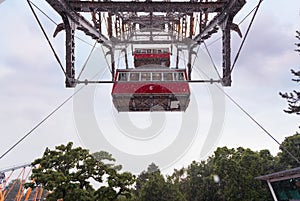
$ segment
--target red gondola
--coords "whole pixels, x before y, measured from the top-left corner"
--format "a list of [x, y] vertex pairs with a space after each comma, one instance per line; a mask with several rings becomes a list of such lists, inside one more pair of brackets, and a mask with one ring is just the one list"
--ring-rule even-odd
[[134, 51], [133, 55], [134, 57], [134, 65], [137, 69], [137, 67], [141, 67], [150, 64], [154, 64], [159, 65], [163, 67], [170, 67], [170, 53], [169, 48], [160, 48], [162, 49], [154, 48], [155, 49], [147, 48], [149, 49], [141, 48], [136, 48]]
[[112, 93], [113, 102], [115, 107], [119, 112], [138, 111], [185, 111], [189, 105], [190, 95], [189, 84], [188, 84], [186, 71], [183, 69], [155, 68], [151, 68], [139, 68], [122, 70], [120, 69], [116, 71], [115, 81], [113, 86]]

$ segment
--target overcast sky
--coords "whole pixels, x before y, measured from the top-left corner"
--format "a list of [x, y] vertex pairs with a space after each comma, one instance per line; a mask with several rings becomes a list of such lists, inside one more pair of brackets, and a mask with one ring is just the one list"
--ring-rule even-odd
[[[127, 161], [136, 160], [136, 155], [153, 160], [151, 153], [155, 155], [164, 154], [158, 157], [169, 157], [162, 152], [174, 143], [178, 149], [173, 148], [174, 154], [178, 154], [173, 161], [160, 164], [161, 158], [156, 161], [164, 170], [186, 166], [193, 160], [205, 159], [219, 146], [224, 146], [236, 148], [240, 146], [254, 150], [269, 149], [274, 156], [279, 150], [278, 145], [225, 96], [224, 102], [215, 94], [218, 89], [213, 88], [207, 84], [191, 84], [192, 95], [191, 106], [185, 114], [131, 114], [127, 116], [116, 112], [111, 104], [110, 93], [110, 85], [96, 87], [92, 93], [94, 105], [85, 106], [93, 109], [93, 116], [84, 117], [76, 111], [78, 105], [71, 100], [39, 127], [27, 138], [0, 160], [0, 169], [19, 164], [30, 162], [41, 156], [46, 147], [52, 148], [57, 145], [71, 141], [79, 145], [95, 151], [107, 148], [127, 170], [136, 171], [147, 168], [146, 163], [134, 168], [132, 163], [128, 165], [117, 152], [126, 153]], [[75, 91], [64, 87], [64, 76], [56, 61], [29, 8], [26, 1], [6, 1], [0, 2], [0, 45], [1, 49], [0, 60], [0, 78], [1, 100], [0, 108], [1, 142], [0, 151], [1, 155]], [[288, 92], [298, 88], [297, 84], [291, 81], [292, 77], [290, 69], [299, 69], [300, 56], [294, 51], [296, 42], [295, 33], [300, 27], [300, 0], [280, 1], [265, 0], [262, 3], [233, 72], [232, 79], [232, 86], [223, 89], [234, 99], [280, 142], [287, 136], [295, 134], [299, 125], [299, 117], [282, 112], [288, 105], [277, 93], [281, 92]], [[164, 122], [157, 136], [152, 136], [151, 140], [140, 139], [136, 142], [132, 142], [133, 138], [127, 139], [131, 132], [126, 127], [124, 119], [130, 119], [137, 130], [153, 126], [155, 119]], [[46, 30], [64, 64], [64, 33], [60, 33], [57, 38], [53, 39], [52, 34], [55, 29], [55, 25], [39, 13]], [[91, 119], [96, 122], [102, 134], [100, 140], [106, 138], [99, 145], [89, 144], [95, 138], [82, 133], [84, 127], [89, 133], [89, 125], [84, 124]], [[80, 41], [77, 41], [76, 57], [78, 66], [82, 66], [92, 47]], [[43, 9], [55, 22], [60, 23], [62, 19], [44, 2], [36, 1], [37, 5]], [[234, 20], [238, 24], [258, 2], [250, 0]], [[180, 145], [175, 139], [185, 131], [187, 136], [192, 132], [192, 136], [186, 137], [187, 141], [182, 152]], [[233, 51], [233, 57], [241, 41], [236, 33], [232, 33]], [[243, 34], [245, 34], [251, 15], [240, 27]], [[99, 63], [103, 66], [107, 65], [99, 53]], [[208, 137], [215, 128], [217, 130], [213, 137]], [[211, 52], [214, 57], [221, 53]], [[221, 73], [220, 62], [216, 63]], [[84, 96], [85, 92], [79, 92], [79, 96]], [[215, 50], [212, 44], [208, 49]], [[102, 74], [108, 74], [107, 68]], [[217, 103], [212, 99], [218, 99]], [[113, 150], [108, 149], [113, 146]]]

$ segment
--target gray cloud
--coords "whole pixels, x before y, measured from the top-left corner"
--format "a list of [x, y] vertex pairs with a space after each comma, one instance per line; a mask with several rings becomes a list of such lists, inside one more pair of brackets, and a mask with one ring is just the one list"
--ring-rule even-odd
[[[72, 94], [73, 90], [64, 88], [64, 76], [46, 42], [27, 5], [23, 2], [7, 1], [0, 5], [0, 23], [3, 28], [0, 29], [0, 44], [2, 49], [0, 56], [0, 76], [1, 102], [0, 106], [1, 140], [0, 154], [5, 151], [67, 97]], [[295, 32], [294, 28], [299, 19], [279, 20], [284, 14], [277, 12], [281, 16], [269, 15], [265, 9], [255, 21], [235, 68], [233, 72], [233, 87], [225, 89], [244, 106], [252, 114], [274, 131], [280, 140], [289, 135], [297, 128], [298, 119], [285, 115], [282, 110], [286, 103], [277, 95], [280, 90], [289, 90], [295, 86], [290, 81], [290, 74], [289, 69], [299, 65], [299, 55], [293, 51], [296, 39], [293, 37]], [[75, 128], [73, 118], [72, 104], [70, 103], [39, 128], [36, 132], [5, 157], [1, 162], [2, 167], [30, 161], [37, 157], [41, 156], [46, 146], [52, 147], [70, 140], [80, 144]], [[271, 140], [266, 143], [268, 139], [238, 110], [227, 100], [227, 113], [225, 127], [219, 144], [226, 146], [238, 146], [242, 145], [257, 148], [269, 148], [276, 149]], [[64, 38], [63, 34], [54, 39], [51, 38], [63, 62], [64, 62]], [[77, 49], [79, 67], [83, 63], [90, 47]], [[235, 52], [241, 40], [233, 32], [232, 36], [234, 43], [232, 48]], [[55, 26], [43, 19], [50, 37]], [[200, 106], [203, 112], [201, 119], [204, 125], [206, 122], [205, 113], [209, 112], [209, 107]], [[221, 73], [219, 51], [212, 51]], [[47, 5], [43, 7], [55, 18], [60, 20]], [[279, 122], [284, 122], [277, 133], [275, 128]], [[200, 99], [206, 93], [200, 93], [195, 96]], [[207, 97], [199, 103], [207, 104]], [[203, 85], [193, 85], [194, 88], [198, 87], [203, 89]], [[193, 157], [198, 154], [190, 153], [189, 157]], [[247, 29], [243, 23], [242, 30]], [[300, 3], [295, 0], [293, 5]], [[13, 10], [18, 10], [17, 15]], [[193, 151], [199, 151], [193, 147]], [[251, 138], [252, 134], [256, 138]], [[188, 158], [184, 160], [189, 162]], [[213, 46], [209, 47], [214, 50]]]

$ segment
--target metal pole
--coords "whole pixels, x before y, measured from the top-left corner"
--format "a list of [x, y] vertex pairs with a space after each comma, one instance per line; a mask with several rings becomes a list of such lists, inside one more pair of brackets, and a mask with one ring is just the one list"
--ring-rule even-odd
[[269, 179], [268, 181], [267, 179], [267, 183], [273, 197], [274, 201], [278, 201], [276, 195], [272, 186]]

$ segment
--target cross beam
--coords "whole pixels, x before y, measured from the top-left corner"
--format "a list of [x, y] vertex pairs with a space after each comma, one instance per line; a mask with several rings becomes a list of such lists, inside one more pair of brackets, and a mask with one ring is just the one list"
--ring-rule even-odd
[[66, 32], [66, 42], [65, 40], [66, 48], [66, 87], [75, 87], [75, 57], [74, 53], [75, 45], [74, 37], [76, 29], [81, 30], [87, 35], [91, 36], [94, 39], [101, 43], [109, 40], [105, 36], [98, 32], [96, 28], [88, 21], [82, 16], [78, 13], [72, 10], [68, 3], [64, 0], [46, 0], [61, 16], [64, 23], [63, 28]]
[[94, 39], [98, 40], [101, 42], [106, 41], [109, 39], [108, 38], [98, 32], [96, 28], [87, 20], [81, 15], [77, 12], [74, 11], [74, 10], [66, 0], [46, 0], [61, 16], [65, 16], [69, 18], [69, 20], [75, 23], [76, 24], [76, 28], [83, 31]]
[[221, 12], [209, 22], [207, 26], [203, 28], [203, 29], [198, 35], [194, 37], [194, 40], [197, 42], [201, 41], [202, 38], [206, 35], [218, 25], [220, 26], [228, 17], [233, 18], [244, 5], [247, 2], [244, 0], [231, 0]]
[[152, 2], [121, 1], [114, 1], [116, 2], [108, 1], [99, 1], [95, 2], [87, 1], [76, 1], [72, 0], [68, 2], [74, 10], [78, 12], [95, 12], [93, 11], [102, 12], [110, 12], [114, 13], [123, 12], [179, 12], [183, 13], [200, 12], [221, 12], [226, 3], [221, 1], [213, 2], [168, 2], [164, 1], [158, 2]]
[[200, 43], [214, 33], [218, 25], [222, 28], [222, 49], [223, 63], [222, 61], [223, 75], [222, 82], [223, 86], [231, 86], [231, 50], [230, 46], [231, 42], [231, 30], [235, 25], [237, 28], [237, 25], [233, 24], [233, 19], [235, 15], [239, 12], [246, 2], [246, 0], [231, 0], [225, 8], [215, 17], [210, 21], [206, 27], [204, 27], [202, 31], [192, 39], [198, 43]]
[[[146, 0], [141, 2], [137, 1], [109, 1], [65, 0], [46, 0], [61, 16], [63, 20], [63, 28], [66, 32], [66, 87], [74, 87], [76, 84], [75, 76], [74, 35], [76, 29], [81, 30], [87, 35], [108, 47], [111, 55], [112, 73], [112, 80], [114, 75], [114, 48], [119, 45], [127, 44], [128, 38], [132, 44], [168, 44], [176, 42], [180, 43], [186, 38], [192, 39], [196, 43], [189, 47], [189, 56], [188, 67], [191, 73], [191, 53], [196, 45], [200, 44], [221, 28], [222, 32], [223, 75], [222, 84], [225, 86], [231, 86], [231, 50], [230, 46], [231, 42], [231, 29], [238, 30], [238, 26], [233, 23], [234, 16], [239, 12], [246, 2], [246, 0], [223, 0], [207, 1], [201, 0], [197, 2], [193, 0], [179, 2]], [[128, 37], [142, 27], [149, 28], [154, 28], [156, 27], [161, 28], [178, 35], [168, 40], [154, 40], [153, 35], [150, 35], [150, 40], [132, 41]], [[79, 13], [92, 13], [94, 25]], [[102, 35], [102, 29], [106, 24], [108, 36]], [[195, 20], [197, 16], [199, 20], [199, 27], [196, 27]], [[107, 15], [107, 21], [102, 22], [101, 17]], [[212, 18], [208, 18], [208, 14], [214, 14]], [[148, 15], [138, 15], [142, 13], [147, 13]], [[157, 13], [164, 13], [165, 15], [157, 15]], [[199, 30], [195, 34], [194, 30]], [[95, 16], [98, 16], [98, 20]]]

